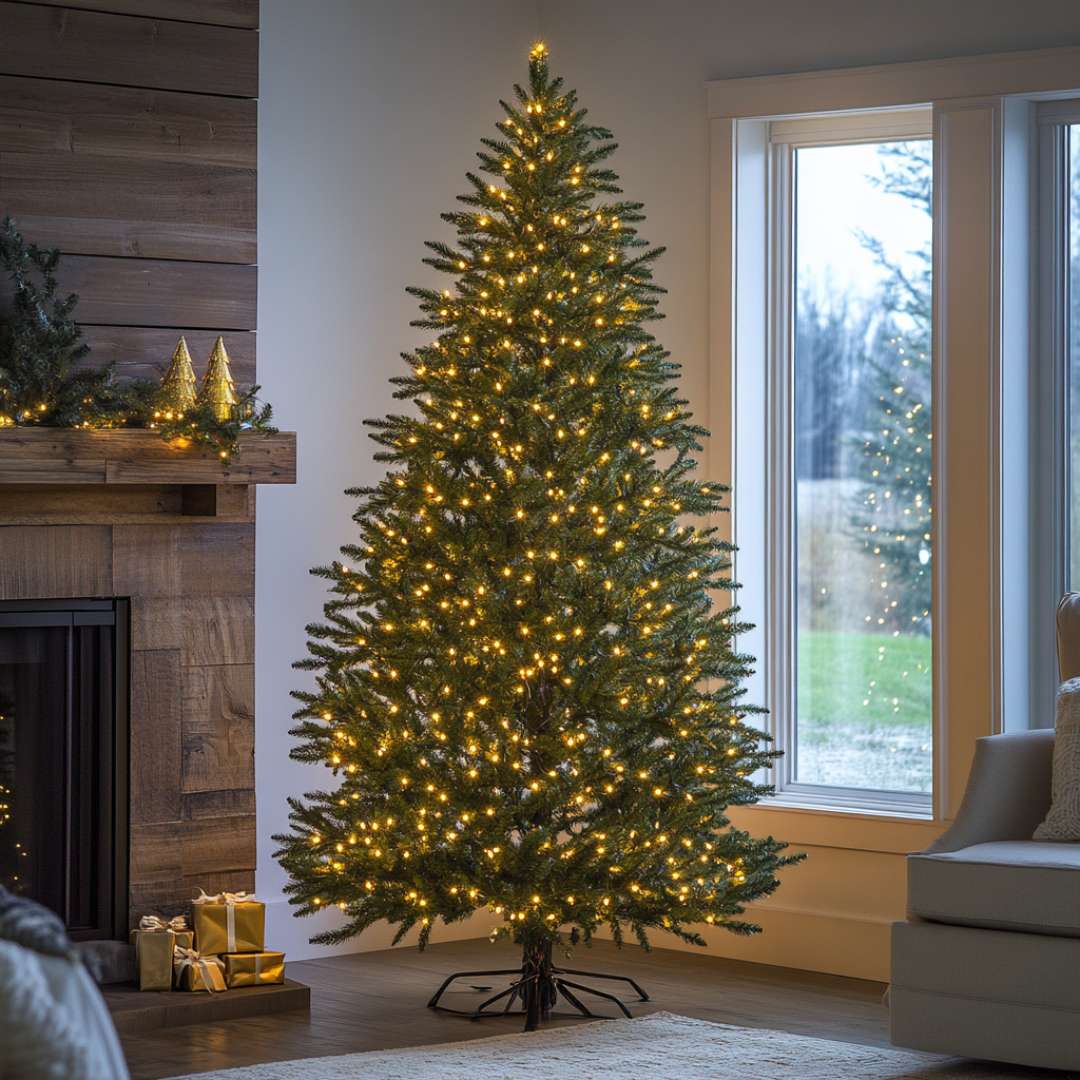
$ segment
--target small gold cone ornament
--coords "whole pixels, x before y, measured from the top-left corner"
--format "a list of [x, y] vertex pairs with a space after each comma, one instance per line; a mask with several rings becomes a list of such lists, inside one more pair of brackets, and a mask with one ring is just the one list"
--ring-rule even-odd
[[197, 382], [185, 337], [180, 337], [169, 366], [162, 380], [156, 406], [159, 412], [184, 413], [196, 404], [196, 388]]
[[224, 345], [223, 338], [219, 336], [215, 342], [201, 386], [198, 397], [198, 405], [209, 406], [219, 421], [227, 421], [233, 418], [235, 409], [239, 401], [230, 368], [228, 356]]

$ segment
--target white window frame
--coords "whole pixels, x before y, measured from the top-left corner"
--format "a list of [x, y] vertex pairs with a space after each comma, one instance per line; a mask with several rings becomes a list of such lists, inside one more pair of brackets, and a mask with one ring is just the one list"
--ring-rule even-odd
[[[1071, 419], [1068, 413], [1069, 226], [1070, 172], [1065, 127], [1080, 124], [1080, 97], [1041, 101], [1035, 107], [1038, 173], [1035, 189], [1038, 193], [1037, 243], [1038, 247], [1038, 362], [1034, 372], [1038, 387], [1036, 428], [1040, 435], [1038, 457], [1045, 465], [1037, 476], [1038, 550], [1036, 592], [1044, 604], [1055, 603], [1069, 585], [1070, 544], [1080, 544], [1080, 536], [1071, 538], [1068, 502], [1071, 488], [1069, 442]], [[1043, 660], [1034, 694], [1040, 695], [1037, 714], [1043, 721], [1032, 726], [1051, 726], [1053, 716], [1052, 703], [1057, 680], [1054, 636], [1045, 633], [1039, 653]]]
[[933, 541], [934, 791], [929, 814], [880, 805], [799, 805], [779, 797], [732, 814], [740, 826], [774, 829], [799, 843], [887, 851], [914, 850], [940, 831], [958, 810], [977, 737], [1043, 723], [1037, 669], [1046, 667], [1044, 638], [1052, 633], [1053, 607], [1046, 606], [1051, 588], [1038, 585], [1040, 512], [1047, 502], [1038, 489], [1042, 396], [1030, 377], [1038, 346], [1035, 300], [1035, 101], [1078, 94], [1080, 50], [1073, 47], [795, 75], [728, 80], [709, 84], [711, 201], [709, 419], [708, 475], [734, 479], [733, 513], [717, 523], [739, 547], [735, 569], [743, 615], [757, 625], [740, 644], [760, 663], [747, 697], [776, 710], [774, 673], [787, 631], [774, 625], [778, 566], [790, 565], [774, 521], [785, 496], [766, 480], [776, 465], [768, 429], [772, 407], [766, 374], [776, 329], [770, 322], [769, 289], [776, 289], [775, 260], [770, 259], [768, 124], [809, 117], [824, 128], [841, 112], [851, 116], [930, 104], [934, 138], [934, 537]]
[[767, 618], [775, 637], [771, 654], [774, 659], [767, 674], [775, 747], [785, 753], [773, 766], [769, 780], [776, 790], [776, 801], [799, 806], [838, 807], [915, 816], [932, 814], [931, 794], [893, 792], [843, 786], [796, 782], [798, 713], [797, 704], [797, 577], [794, 466], [794, 412], [795, 358], [794, 351], [795, 281], [794, 248], [796, 188], [795, 153], [799, 148], [888, 142], [909, 139], [932, 139], [932, 111], [927, 107], [916, 107], [769, 121], [767, 127], [768, 146], [770, 259], [769, 322], [773, 334], [768, 346], [767, 405], [769, 414], [766, 487], [772, 492], [770, 512], [773, 545], [771, 603]]

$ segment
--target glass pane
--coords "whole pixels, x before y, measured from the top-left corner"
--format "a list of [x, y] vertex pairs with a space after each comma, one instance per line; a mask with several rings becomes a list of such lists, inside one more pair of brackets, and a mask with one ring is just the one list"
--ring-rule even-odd
[[0, 628], [0, 886], [38, 900], [61, 914], [65, 909], [63, 861], [65, 854], [65, 818], [63, 792], [65, 788], [66, 698], [64, 674], [67, 661], [67, 631], [62, 628], [20, 627], [16, 629]]
[[1080, 589], [1080, 124], [1068, 127], [1069, 163], [1069, 196], [1067, 204], [1069, 217], [1068, 317], [1067, 358], [1069, 437], [1069, 589]]
[[794, 468], [796, 485], [797, 685], [793, 780], [801, 783], [914, 793], [931, 791], [931, 360], [931, 211], [932, 145], [929, 139], [896, 142], [802, 148], [795, 151]]

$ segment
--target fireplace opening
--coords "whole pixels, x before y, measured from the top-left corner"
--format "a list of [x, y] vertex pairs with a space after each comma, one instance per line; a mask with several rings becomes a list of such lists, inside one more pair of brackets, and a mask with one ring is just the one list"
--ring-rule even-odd
[[126, 599], [89, 600], [0, 601], [0, 884], [19, 894], [30, 896], [55, 911], [64, 920], [73, 941], [127, 937], [129, 626], [129, 603]]

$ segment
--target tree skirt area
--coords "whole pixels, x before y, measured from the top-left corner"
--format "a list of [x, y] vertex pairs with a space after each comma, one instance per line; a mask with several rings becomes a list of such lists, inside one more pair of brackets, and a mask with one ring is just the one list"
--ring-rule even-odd
[[935, 1057], [910, 1052], [830, 1041], [771, 1030], [728, 1026], [662, 1012], [636, 1019], [609, 1021], [437, 1045], [278, 1062], [187, 1076], [176, 1080], [476, 1080], [696, 1080], [935, 1080], [1014, 1080], [1063, 1074]]

